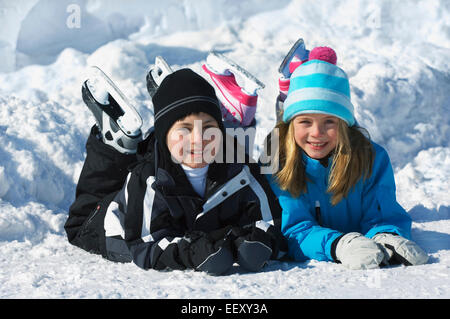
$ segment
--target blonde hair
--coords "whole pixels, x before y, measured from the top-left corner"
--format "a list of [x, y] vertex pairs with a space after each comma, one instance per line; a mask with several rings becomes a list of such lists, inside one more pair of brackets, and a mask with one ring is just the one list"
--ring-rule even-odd
[[[332, 194], [331, 201], [333, 205], [337, 204], [345, 197], [361, 178], [365, 179], [371, 176], [374, 157], [374, 152], [366, 130], [360, 127], [355, 126], [349, 127], [345, 121], [339, 119], [338, 124], [337, 144], [333, 152], [332, 162], [328, 179], [328, 185], [327, 192]], [[303, 150], [295, 143], [293, 121], [286, 123], [281, 121], [275, 126], [278, 130], [280, 143], [278, 151], [279, 171], [275, 174], [275, 178], [280, 188], [289, 192], [293, 197], [297, 197], [302, 193], [307, 193], [307, 180], [304, 163], [302, 158]]]

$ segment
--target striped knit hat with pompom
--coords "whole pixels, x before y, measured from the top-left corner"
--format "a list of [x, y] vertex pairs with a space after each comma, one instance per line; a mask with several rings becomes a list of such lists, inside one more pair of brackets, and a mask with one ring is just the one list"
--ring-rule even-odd
[[288, 94], [284, 104], [283, 121], [287, 123], [293, 118], [300, 114], [309, 114], [314, 113], [329, 114], [337, 117], [343, 120], [350, 126], [355, 125], [354, 108], [350, 98], [350, 89], [348, 77], [342, 69], [336, 66], [336, 55], [333, 49], [326, 47], [317, 47], [312, 50], [309, 56], [309, 60], [300, 64], [291, 75]]

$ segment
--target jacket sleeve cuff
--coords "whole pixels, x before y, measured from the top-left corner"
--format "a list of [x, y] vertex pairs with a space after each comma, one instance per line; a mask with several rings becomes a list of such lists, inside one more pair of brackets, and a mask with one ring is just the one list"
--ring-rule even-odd
[[330, 249], [330, 254], [332, 261], [334, 261], [336, 263], [340, 263], [336, 256], [336, 247], [339, 241], [345, 234], [340, 234], [339, 236], [332, 241]]
[[385, 225], [381, 226], [377, 226], [370, 229], [365, 235], [365, 236], [369, 238], [373, 238], [376, 234], [381, 233], [389, 233], [396, 234], [405, 238], [410, 239], [410, 234], [403, 231], [399, 228], [395, 226], [389, 225]]

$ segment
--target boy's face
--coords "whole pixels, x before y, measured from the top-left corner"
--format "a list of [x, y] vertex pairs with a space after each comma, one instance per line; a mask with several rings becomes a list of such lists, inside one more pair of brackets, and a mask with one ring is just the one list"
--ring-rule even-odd
[[185, 165], [191, 168], [200, 168], [204, 167], [213, 161], [218, 151], [222, 135], [217, 122], [213, 117], [206, 113], [200, 112], [201, 113], [189, 115], [175, 122], [169, 130], [166, 137], [166, 142], [174, 162]]
[[316, 159], [318, 160], [324, 158], [332, 151], [333, 151], [337, 144], [338, 126], [339, 118], [325, 114], [302, 114], [297, 116], [293, 119], [294, 131], [294, 137], [296, 142], [310, 158]]

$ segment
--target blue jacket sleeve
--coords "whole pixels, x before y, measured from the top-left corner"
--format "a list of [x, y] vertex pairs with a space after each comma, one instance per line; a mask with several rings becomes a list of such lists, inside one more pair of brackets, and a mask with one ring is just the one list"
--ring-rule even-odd
[[319, 226], [314, 217], [314, 210], [302, 196], [293, 199], [289, 193], [279, 189], [276, 183], [271, 183], [273, 189], [279, 200], [282, 210], [282, 231], [288, 242], [288, 252], [289, 256], [298, 261], [303, 261], [309, 259], [313, 259], [325, 261], [332, 261], [331, 248], [333, 241], [343, 234], [338, 231]]
[[376, 153], [376, 157], [371, 176], [364, 185], [363, 190], [362, 209], [363, 216], [361, 220], [361, 232], [367, 237], [371, 238], [378, 233], [385, 232], [390, 232], [395, 233], [406, 238], [410, 238], [411, 226], [411, 218], [407, 212], [401, 206], [396, 199], [396, 189], [393, 171], [388, 154], [381, 146], [374, 144]]

